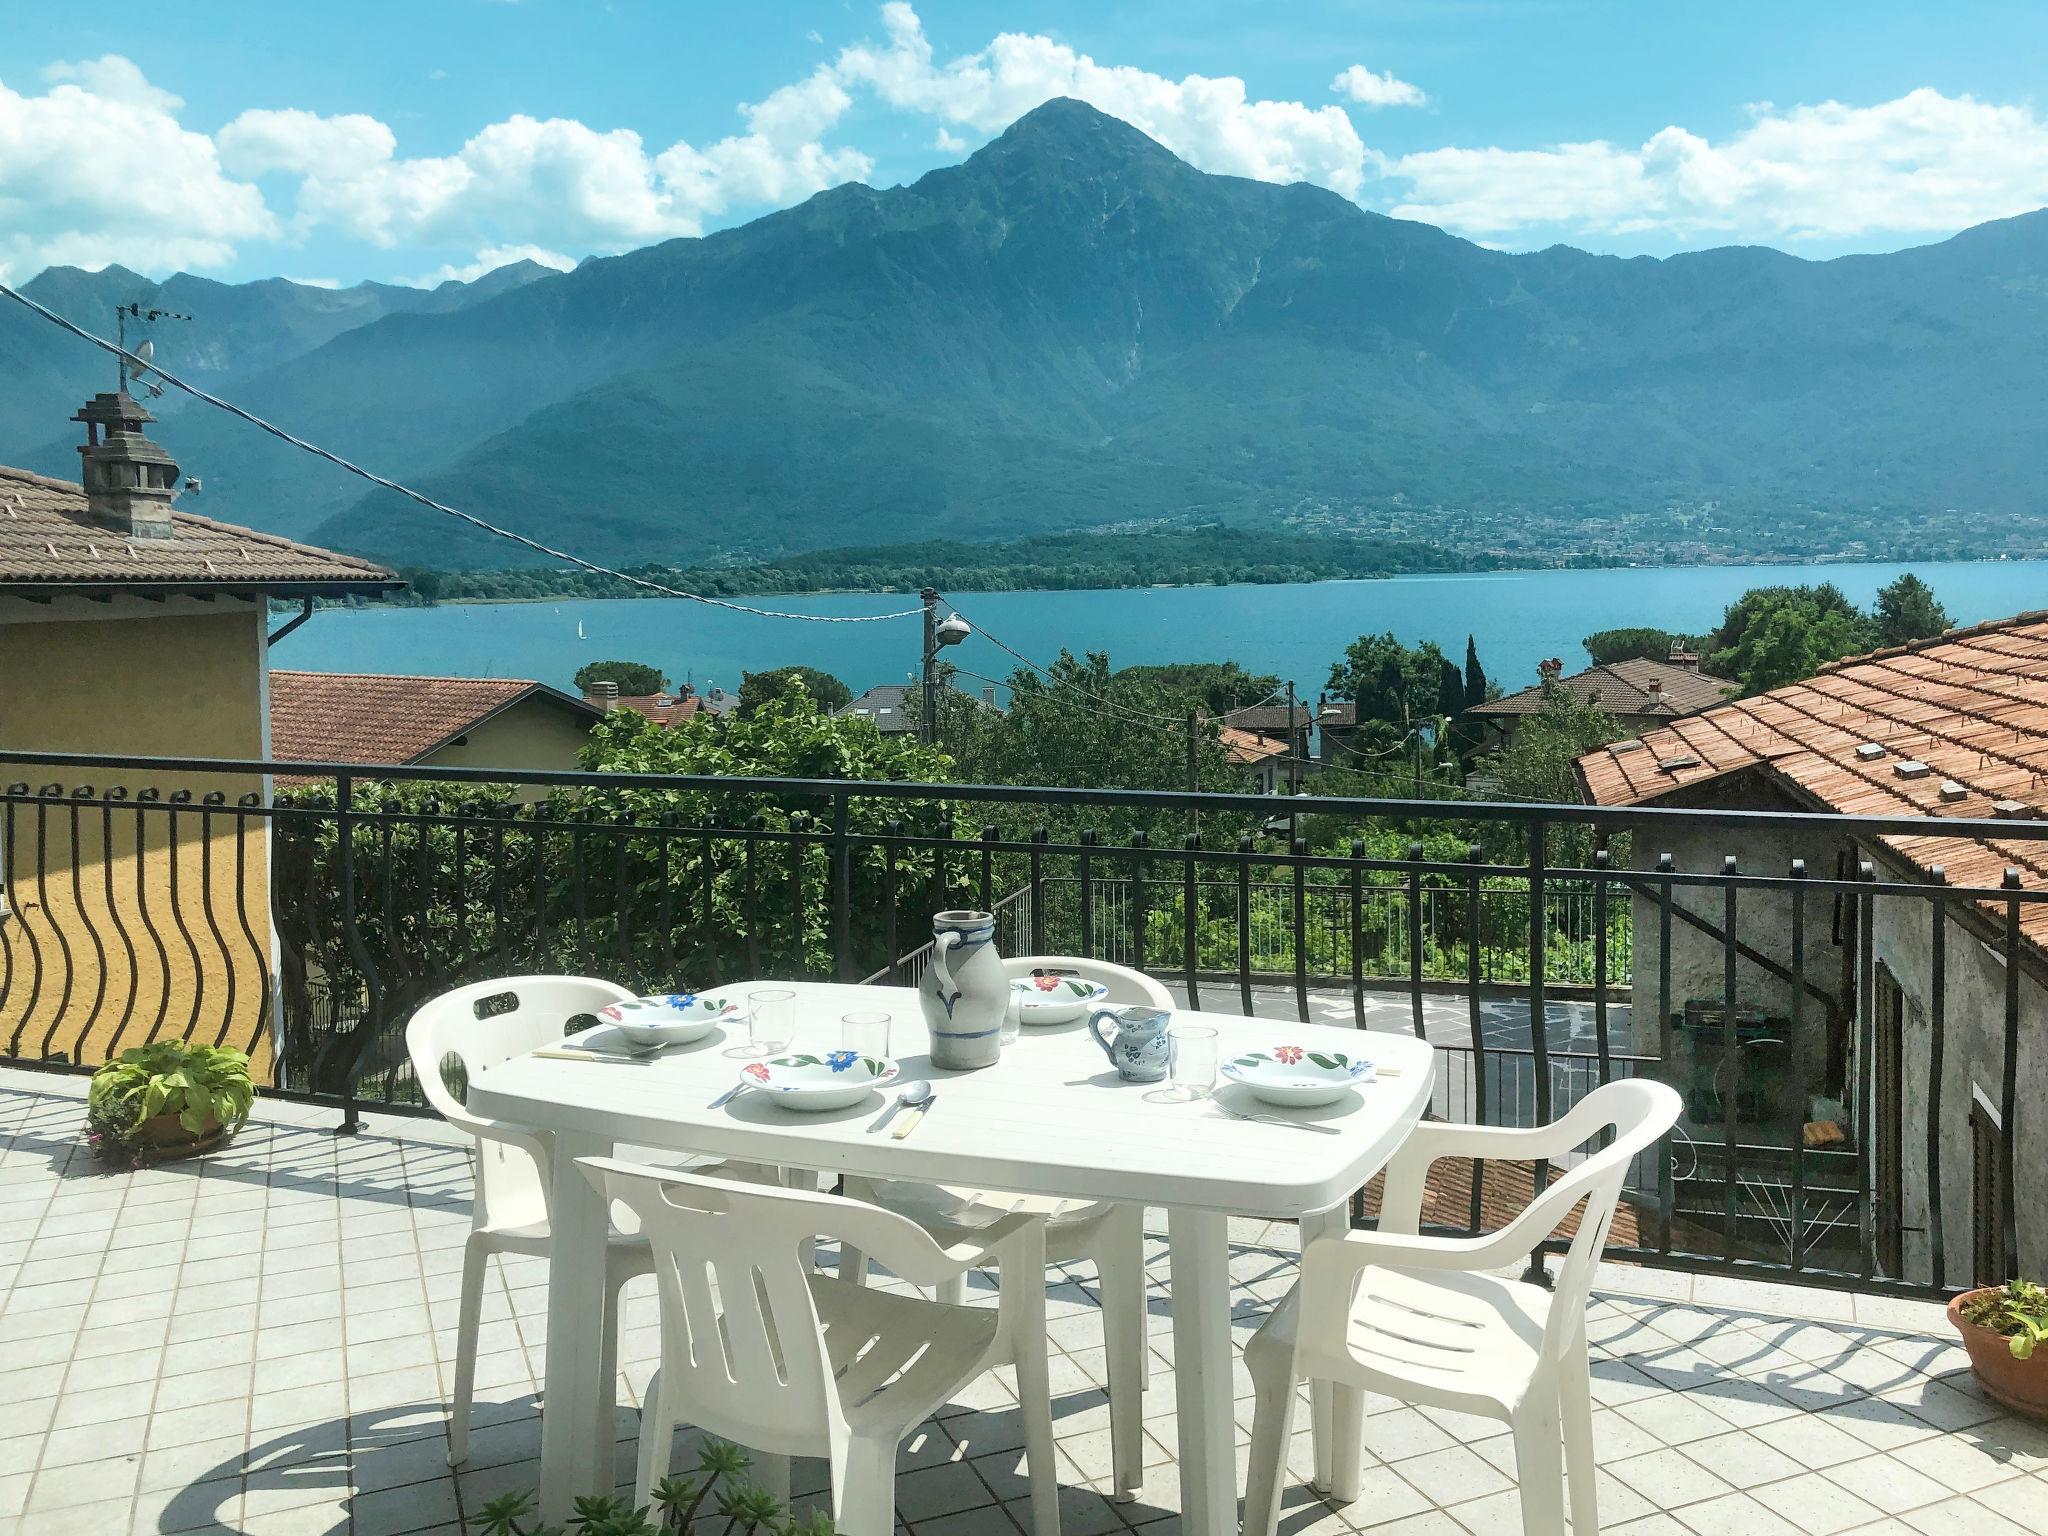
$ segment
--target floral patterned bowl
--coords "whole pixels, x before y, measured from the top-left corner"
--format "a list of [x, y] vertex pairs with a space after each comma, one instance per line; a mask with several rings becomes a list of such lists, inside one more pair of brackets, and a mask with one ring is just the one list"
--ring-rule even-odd
[[823, 1054], [789, 1054], [749, 1063], [741, 1071], [742, 1084], [773, 1096], [784, 1108], [804, 1112], [821, 1112], [847, 1107], [858, 1102], [872, 1091], [887, 1085], [898, 1076], [899, 1066], [891, 1060], [847, 1050]]
[[1075, 976], [1036, 975], [1013, 978], [1010, 987], [1018, 1005], [1020, 1022], [1025, 1025], [1052, 1025], [1075, 1021], [1107, 999], [1109, 989], [1103, 984]]
[[1226, 1080], [1244, 1085], [1254, 1096], [1271, 1104], [1294, 1107], [1311, 1107], [1335, 1102], [1349, 1087], [1372, 1081], [1374, 1064], [1365, 1057], [1281, 1045], [1271, 1049], [1246, 1052], [1224, 1062], [1219, 1070]]
[[606, 1006], [595, 1015], [635, 1045], [650, 1046], [685, 1044], [701, 1038], [721, 1023], [736, 1022], [741, 1014], [738, 1002], [689, 993], [672, 993], [645, 997]]

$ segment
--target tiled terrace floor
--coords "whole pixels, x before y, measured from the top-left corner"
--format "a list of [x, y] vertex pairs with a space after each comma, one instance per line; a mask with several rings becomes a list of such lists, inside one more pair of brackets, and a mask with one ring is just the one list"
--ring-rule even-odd
[[[131, 1173], [104, 1172], [80, 1145], [81, 1081], [0, 1072], [0, 1536], [204, 1531], [286, 1536], [459, 1531], [487, 1497], [534, 1482], [546, 1279], [537, 1263], [506, 1262], [489, 1283], [470, 1464], [449, 1473], [441, 1406], [450, 1380], [460, 1255], [470, 1190], [466, 1156], [438, 1124], [384, 1119], [356, 1139], [331, 1136], [335, 1115], [268, 1103], [234, 1146], [208, 1159]], [[1592, 1327], [1605, 1528], [1632, 1536], [1734, 1536], [1770, 1532], [2048, 1533], [2048, 1430], [2009, 1418], [1981, 1400], [1934, 1307], [1616, 1269], [1605, 1272]], [[1488, 1425], [1381, 1401], [1368, 1420], [1365, 1498], [1335, 1510], [1294, 1489], [1283, 1530], [1473, 1536], [1520, 1530], [1507, 1440]], [[1177, 1529], [1169, 1333], [1163, 1285], [1155, 1280], [1155, 1389], [1147, 1398], [1154, 1468], [1139, 1503], [1115, 1505], [1093, 1490], [1109, 1469], [1100, 1341], [1088, 1273], [1077, 1269], [1054, 1293], [1055, 1387], [1068, 1536]], [[1022, 1485], [1012, 1400], [992, 1387], [927, 1426], [905, 1446], [899, 1512], [914, 1536], [1010, 1532]], [[1237, 1233], [1238, 1319], [1247, 1333], [1292, 1279], [1292, 1229]], [[644, 1386], [657, 1345], [651, 1295], [627, 1304], [622, 1403]], [[629, 1473], [636, 1414], [621, 1408], [619, 1470]], [[1240, 1427], [1251, 1417], [1240, 1372]]]

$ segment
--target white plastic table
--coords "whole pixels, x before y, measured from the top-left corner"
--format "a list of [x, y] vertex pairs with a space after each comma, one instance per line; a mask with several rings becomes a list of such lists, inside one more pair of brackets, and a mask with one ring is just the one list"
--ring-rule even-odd
[[[1371, 1034], [1373, 1058], [1399, 1070], [1321, 1109], [1276, 1112], [1225, 1087], [1223, 1102], [1337, 1126], [1340, 1135], [1233, 1119], [1211, 1102], [1161, 1103], [1158, 1087], [1120, 1083], [1082, 1024], [1026, 1030], [997, 1067], [967, 1074], [934, 1071], [914, 990], [822, 984], [794, 984], [798, 997], [794, 1049], [832, 1049], [842, 1013], [879, 1008], [893, 1013], [902, 1080], [931, 1079], [938, 1099], [916, 1132], [900, 1142], [877, 1130], [883, 1099], [831, 1114], [795, 1114], [752, 1092], [715, 1111], [706, 1107], [745, 1064], [725, 1053], [746, 1042], [718, 1036], [638, 1064], [590, 1063], [520, 1056], [481, 1072], [467, 1088], [472, 1112], [553, 1132], [551, 1261], [541, 1466], [542, 1517], [561, 1520], [576, 1496], [612, 1487], [614, 1386], [600, 1369], [608, 1207], [575, 1166], [577, 1157], [608, 1154], [616, 1142], [788, 1167], [1165, 1207], [1167, 1212], [1184, 1530], [1211, 1536], [1237, 1531], [1227, 1217], [1303, 1218], [1303, 1239], [1345, 1225], [1348, 1197], [1382, 1167], [1430, 1103], [1433, 1049], [1411, 1036]], [[1218, 1028], [1222, 1050], [1289, 1043], [1355, 1052], [1363, 1042], [1355, 1030], [1187, 1012], [1181, 1017]], [[746, 983], [718, 990], [744, 998]]]

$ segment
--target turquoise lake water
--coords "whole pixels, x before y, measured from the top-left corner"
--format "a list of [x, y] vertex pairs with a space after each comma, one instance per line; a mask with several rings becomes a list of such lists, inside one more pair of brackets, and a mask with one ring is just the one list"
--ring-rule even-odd
[[[2048, 561], [1538, 571], [1402, 577], [1388, 580], [1111, 591], [968, 593], [957, 604], [965, 617], [1042, 663], [1061, 650], [1107, 650], [1113, 665], [1229, 659], [1294, 682], [1312, 700], [1344, 646], [1361, 633], [1391, 630], [1406, 643], [1434, 640], [1459, 661], [1471, 633], [1490, 677], [1513, 689], [1535, 681], [1538, 661], [1558, 655], [1571, 671], [1587, 663], [1580, 638], [1596, 629], [1639, 624], [1697, 633], [1717, 624], [1727, 603], [1754, 585], [1832, 580], [1859, 603], [1907, 568], [1927, 579], [1956, 623], [1969, 623], [2048, 606]], [[903, 681], [916, 665], [921, 626], [915, 618], [864, 624], [816, 624], [741, 615], [681, 600], [651, 599], [321, 611], [274, 652], [274, 665], [319, 670], [534, 678], [567, 688], [577, 667], [594, 659], [636, 659], [659, 665], [676, 681], [737, 688], [742, 671], [805, 663], [839, 675], [857, 692], [872, 684]], [[749, 597], [748, 603], [815, 614], [875, 614], [913, 607], [915, 597], [888, 595]], [[1017, 663], [979, 635], [949, 653], [963, 669], [1005, 679]]]

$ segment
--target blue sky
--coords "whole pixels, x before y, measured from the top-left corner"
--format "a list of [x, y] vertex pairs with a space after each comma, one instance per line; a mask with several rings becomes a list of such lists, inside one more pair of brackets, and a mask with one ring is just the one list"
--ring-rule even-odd
[[1817, 257], [1928, 242], [1975, 222], [2048, 204], [2048, 109], [2035, 103], [2048, 59], [2048, 7], [2040, 4], [1624, 3], [1620, 0], [1136, 0], [1126, 3], [708, 3], [704, 0], [355, 0], [347, 6], [183, 0], [146, 11], [10, 3], [0, 88], [0, 275], [16, 281], [53, 262], [345, 282], [434, 280], [526, 253], [556, 263], [737, 223], [850, 177], [890, 185], [960, 159], [1046, 95], [1079, 94], [1143, 127], [1204, 169], [1324, 183], [1363, 204], [1514, 250], [1557, 242], [1631, 255], [1754, 241]]

